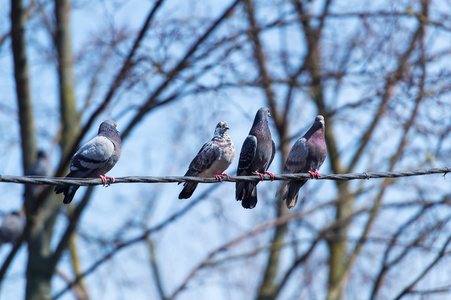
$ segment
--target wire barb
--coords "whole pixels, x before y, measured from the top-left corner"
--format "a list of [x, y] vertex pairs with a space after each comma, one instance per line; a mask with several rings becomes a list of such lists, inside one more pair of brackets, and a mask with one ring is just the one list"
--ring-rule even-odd
[[[448, 166], [443, 168], [424, 169], [414, 170], [410, 170], [394, 172], [371, 172], [340, 174], [324, 174], [316, 180], [351, 180], [392, 178], [429, 175], [434, 174], [442, 174], [444, 176], [451, 171]], [[103, 185], [101, 178], [70, 178], [52, 177], [30, 176], [20, 176], [0, 175], [0, 182], [41, 185], [61, 185], [88, 186]], [[125, 177], [116, 177], [114, 182], [110, 182], [110, 184], [129, 183], [181, 183], [185, 182], [206, 183], [218, 183], [217, 178], [190, 177], [180, 176], [164, 176], [160, 177], [152, 176], [129, 176]], [[298, 180], [308, 180], [313, 179], [309, 173], [298, 173], [294, 174], [278, 174], [271, 178], [263, 178], [264, 181], [276, 181], [283, 180], [287, 181]], [[262, 177], [255, 175], [250, 176], [231, 176], [222, 178], [222, 182], [246, 182], [261, 181]]]
[[450, 172], [450, 168], [448, 167], [445, 168], [446, 170], [443, 174], [444, 179], [447, 179], [445, 178], [448, 173]]

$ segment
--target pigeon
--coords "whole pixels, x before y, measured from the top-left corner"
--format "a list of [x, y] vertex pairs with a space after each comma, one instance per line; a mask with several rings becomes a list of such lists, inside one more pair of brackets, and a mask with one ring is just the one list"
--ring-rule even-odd
[[[294, 173], [310, 173], [314, 179], [321, 177], [318, 171], [325, 159], [327, 154], [327, 149], [324, 136], [325, 132], [325, 121], [323, 116], [319, 115], [315, 119], [314, 123], [304, 136], [298, 140], [296, 142], [291, 149], [284, 167], [283, 173], [287, 174]], [[282, 200], [286, 199], [286, 206], [290, 209], [296, 206], [299, 190], [308, 180], [294, 180], [292, 181], [282, 181], [276, 193], [276, 197], [280, 193], [285, 186], [288, 185], [287, 192], [283, 195]]]
[[[107, 178], [114, 182], [114, 177], [104, 175], [113, 168], [119, 159], [121, 154], [121, 138], [120, 138], [116, 123], [112, 120], [107, 120], [102, 122], [99, 128], [98, 135], [81, 147], [72, 158], [70, 166], [70, 173], [65, 177], [82, 178], [91, 178], [100, 177], [105, 187], [107, 184]], [[64, 204], [69, 204], [72, 200], [79, 186], [64, 186], [60, 185], [55, 188], [56, 194], [63, 193], [65, 197], [63, 201]]]
[[[235, 156], [235, 147], [230, 137], [227, 132], [229, 129], [227, 122], [222, 121], [217, 124], [215, 129], [214, 136], [209, 142], [205, 143], [190, 164], [188, 170], [184, 176], [207, 177], [216, 177], [220, 182], [225, 175], [228, 179], [230, 175], [223, 173], [231, 164]], [[186, 199], [191, 197], [198, 184], [193, 182], [186, 182], [183, 189], [179, 195], [178, 199]]]
[[21, 216], [19, 212], [15, 211], [3, 217], [2, 225], [1, 223], [0, 228], [0, 245], [7, 243], [11, 243], [14, 244], [21, 236], [24, 229], [24, 220]]
[[[238, 176], [259, 175], [263, 181], [265, 174], [270, 175], [273, 181], [275, 175], [267, 171], [268, 168], [273, 161], [276, 149], [275, 143], [272, 139], [268, 124], [267, 118], [271, 116], [269, 109], [265, 107], [261, 107], [257, 112], [251, 129], [243, 144], [240, 155], [237, 173]], [[256, 186], [258, 182], [236, 182], [236, 199], [242, 201], [242, 206], [245, 208], [251, 209], [255, 207], [257, 203], [257, 190]]]
[[[37, 158], [35, 163], [25, 172], [25, 175], [30, 176], [39, 176], [46, 177], [50, 176], [51, 172], [52, 172], [50, 163], [48, 158], [45, 152], [40, 149], [37, 154]], [[45, 185], [37, 186], [39, 185], [25, 184], [25, 195], [27, 199], [35, 198], [46, 186]]]

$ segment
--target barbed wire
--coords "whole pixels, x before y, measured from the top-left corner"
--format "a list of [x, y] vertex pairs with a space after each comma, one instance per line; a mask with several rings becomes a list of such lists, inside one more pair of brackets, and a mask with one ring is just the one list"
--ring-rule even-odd
[[[451, 168], [446, 167], [442, 168], [424, 169], [391, 172], [369, 172], [341, 174], [323, 174], [320, 178], [314, 180], [350, 180], [386, 178], [393, 178], [417, 176], [436, 174], [444, 174], [451, 173]], [[87, 186], [102, 185], [101, 178], [71, 178], [53, 177], [31, 176], [22, 176], [0, 175], [0, 182], [41, 185], [64, 185]], [[220, 181], [215, 178], [211, 178], [180, 176], [129, 176], [125, 177], [117, 177], [113, 183], [110, 179], [108, 184], [131, 183], [181, 183], [185, 182], [208, 183], [216, 183]], [[298, 173], [294, 174], [276, 174], [273, 180], [269, 175], [265, 175], [263, 181], [273, 181], [286, 180], [290, 181], [297, 180], [308, 180], [313, 179], [311, 175], [307, 173]], [[223, 177], [222, 182], [249, 182], [262, 180], [257, 174], [250, 176], [237, 176]]]

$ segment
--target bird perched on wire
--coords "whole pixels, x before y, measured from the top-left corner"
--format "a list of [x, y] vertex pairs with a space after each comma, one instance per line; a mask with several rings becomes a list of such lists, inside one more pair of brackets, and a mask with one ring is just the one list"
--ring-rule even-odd
[[[327, 154], [327, 148], [325, 140], [325, 121], [323, 116], [319, 115], [315, 119], [314, 123], [312, 126], [302, 138], [298, 139], [291, 149], [287, 158], [283, 171], [284, 174], [297, 173], [310, 173], [314, 179], [321, 177], [318, 171], [325, 159]], [[282, 200], [286, 199], [286, 204], [288, 208], [293, 208], [297, 202], [299, 190], [308, 180], [293, 180], [291, 181], [282, 181], [276, 193], [276, 197], [280, 193], [285, 186], [288, 185], [287, 192], [283, 195]]]
[[[49, 159], [45, 152], [40, 149], [37, 153], [37, 158], [35, 163], [27, 170], [26, 169], [25, 175], [30, 176], [41, 176], [46, 177], [50, 176], [52, 171]], [[39, 185], [25, 184], [25, 195], [27, 199], [33, 199], [47, 186], [43, 185]]]
[[15, 244], [21, 235], [24, 229], [24, 220], [21, 215], [17, 210], [13, 212], [4, 216], [2, 222], [0, 226], [0, 245], [7, 243]]
[[[188, 170], [184, 176], [207, 177], [215, 177], [221, 182], [223, 176], [230, 177], [230, 175], [223, 173], [231, 164], [235, 156], [235, 150], [233, 142], [227, 132], [229, 129], [228, 124], [224, 121], [220, 121], [215, 128], [214, 137], [209, 142], [205, 143], [190, 164]], [[187, 199], [192, 195], [198, 184], [193, 182], [186, 182], [183, 189], [179, 195], [178, 199]]]
[[[265, 174], [269, 174], [273, 180], [275, 175], [267, 171], [274, 158], [276, 150], [275, 143], [272, 139], [268, 124], [267, 118], [271, 116], [269, 109], [265, 107], [261, 107], [257, 112], [251, 129], [243, 144], [240, 155], [237, 173], [238, 176], [259, 175], [263, 181]], [[236, 199], [242, 201], [242, 207], [251, 209], [255, 207], [257, 203], [257, 190], [256, 186], [258, 182], [236, 182]]]
[[[116, 123], [112, 120], [107, 120], [102, 122], [99, 128], [98, 135], [81, 147], [72, 158], [70, 166], [70, 173], [65, 177], [80, 178], [91, 178], [100, 177], [105, 187], [107, 184], [107, 178], [114, 182], [114, 177], [104, 175], [112, 169], [119, 159], [121, 154], [121, 138], [120, 138]], [[67, 204], [71, 202], [79, 186], [64, 186], [60, 185], [55, 188], [56, 194], [63, 193], [65, 197], [63, 203]]]

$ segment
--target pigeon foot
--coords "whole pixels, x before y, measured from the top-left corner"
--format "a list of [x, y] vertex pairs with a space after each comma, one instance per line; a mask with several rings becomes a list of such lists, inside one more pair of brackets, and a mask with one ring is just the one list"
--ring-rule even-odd
[[265, 174], [261, 173], [260, 173], [257, 171], [253, 172], [254, 175], [259, 175], [261, 179], [261, 181], [263, 181], [265, 176]]
[[228, 180], [230, 177], [230, 175], [225, 173], [221, 174], [215, 175], [215, 178], [220, 182], [222, 182], [222, 178], [225, 177], [227, 177]]
[[319, 179], [320, 177], [321, 176], [319, 172], [315, 171], [316, 172], [310, 171], [307, 172], [310, 173], [313, 179], [314, 178]]
[[[111, 176], [109, 176], [99, 175], [99, 176], [102, 181], [104, 187], [109, 186], [110, 184], [115, 182], [115, 178]], [[107, 179], [109, 179], [109, 182], [107, 182]]]
[[271, 177], [271, 181], [274, 181], [275, 177], [276, 176], [272, 173], [268, 171], [266, 171], [265, 174], [267, 174]]

